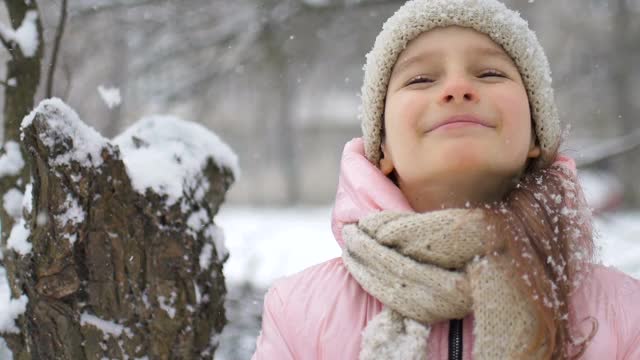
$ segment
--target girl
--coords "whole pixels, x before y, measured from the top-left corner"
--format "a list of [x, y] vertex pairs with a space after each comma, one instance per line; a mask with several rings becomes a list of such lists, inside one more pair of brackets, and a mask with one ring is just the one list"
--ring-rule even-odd
[[385, 24], [367, 58], [362, 95], [362, 138], [352, 140], [345, 146], [332, 222], [333, 233], [344, 255], [277, 282], [266, 294], [262, 329], [253, 359], [589, 359], [640, 359], [640, 282], [616, 270], [596, 263], [590, 220], [571, 159], [559, 155], [560, 128], [553, 96], [549, 65], [541, 47], [524, 20], [495, 0], [415, 0], [405, 3]]

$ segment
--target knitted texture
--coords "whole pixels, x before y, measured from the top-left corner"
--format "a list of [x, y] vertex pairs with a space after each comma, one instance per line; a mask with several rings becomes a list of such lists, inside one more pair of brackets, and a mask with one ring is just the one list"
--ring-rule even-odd
[[527, 22], [520, 17], [518, 13], [508, 9], [497, 0], [413, 0], [406, 3], [384, 23], [383, 28], [376, 38], [373, 49], [366, 55], [364, 82], [361, 90], [362, 102], [360, 116], [367, 159], [377, 166], [381, 157], [381, 140], [386, 92], [393, 67], [400, 54], [410, 41], [421, 34], [434, 28], [455, 25], [471, 28], [487, 35], [507, 52], [517, 66], [527, 92], [535, 130], [541, 150], [541, 155], [534, 163], [539, 169], [551, 164], [561, 138], [560, 124], [554, 99], [550, 67], [545, 54], [534, 32], [529, 29]]
[[380, 359], [393, 360], [426, 360], [425, 345], [425, 339], [427, 339], [430, 333], [430, 328], [412, 319], [403, 317], [402, 315], [388, 308], [384, 308], [369, 324], [365, 330], [363, 336], [363, 344], [360, 356], [360, 360], [376, 360]]
[[[449, 319], [462, 318], [473, 311], [475, 319], [474, 328], [475, 341], [473, 353], [474, 359], [524, 359], [518, 353], [524, 350], [531, 340], [538, 325], [532, 305], [511, 283], [503, 270], [510, 260], [505, 253], [485, 256], [485, 240], [496, 236], [492, 228], [487, 226], [481, 209], [450, 209], [421, 214], [384, 211], [368, 215], [355, 224], [346, 225], [343, 229], [344, 246], [343, 260], [350, 273], [366, 291], [382, 302], [387, 307], [368, 324], [363, 335], [361, 360], [378, 358], [393, 359], [425, 359], [429, 324]], [[544, 349], [543, 345], [531, 359], [540, 359]]]

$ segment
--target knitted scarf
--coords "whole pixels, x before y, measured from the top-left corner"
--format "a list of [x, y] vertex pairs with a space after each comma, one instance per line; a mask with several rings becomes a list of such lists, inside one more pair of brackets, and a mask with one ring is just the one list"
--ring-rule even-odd
[[[474, 359], [484, 360], [497, 359], [524, 359], [518, 353], [526, 348], [538, 324], [532, 306], [511, 284], [502, 270], [509, 260], [506, 254], [487, 257], [483, 256], [485, 240], [494, 235], [483, 219], [482, 210], [454, 209], [421, 214], [386, 211], [375, 213], [362, 218], [357, 224], [346, 225], [343, 230], [344, 247], [343, 260], [348, 270], [363, 288], [385, 305], [385, 309], [369, 322], [364, 332], [360, 359], [426, 359], [427, 341], [431, 324], [442, 320], [462, 318], [474, 311]], [[535, 359], [539, 359], [544, 349], [540, 349]]]
[[[384, 304], [384, 309], [366, 325], [362, 342], [361, 359], [426, 359], [428, 337], [431, 324], [448, 319], [459, 319], [474, 311], [474, 360], [523, 359], [516, 354], [525, 349], [538, 325], [531, 305], [512, 285], [503, 271], [511, 260], [507, 254], [484, 254], [486, 241], [496, 235], [485, 221], [482, 209], [449, 209], [420, 214], [413, 211], [398, 188], [364, 157], [364, 146], [360, 137], [346, 143], [341, 162], [341, 170], [333, 215], [332, 230], [337, 241], [343, 249], [343, 260], [348, 270], [364, 289]], [[558, 159], [569, 168], [574, 166], [571, 159]], [[545, 349], [541, 348], [531, 359], [538, 359]]]

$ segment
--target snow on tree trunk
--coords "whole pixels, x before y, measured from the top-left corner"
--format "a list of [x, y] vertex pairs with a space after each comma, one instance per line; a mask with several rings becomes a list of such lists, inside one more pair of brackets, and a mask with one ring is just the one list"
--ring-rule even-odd
[[[16, 285], [15, 275], [23, 270], [14, 258], [21, 253], [29, 250], [22, 241], [25, 231], [20, 222], [21, 214], [21, 196], [25, 190], [25, 185], [29, 178], [29, 172], [24, 160], [24, 152], [19, 143], [19, 125], [24, 116], [33, 108], [35, 95], [39, 85], [41, 65], [44, 49], [42, 42], [42, 27], [36, 1], [5, 1], [10, 24], [0, 24], [2, 36], [9, 55], [6, 63], [3, 114], [3, 146], [0, 152], [0, 190], [3, 205], [0, 209], [0, 219], [2, 224], [0, 244], [2, 251], [0, 257], [0, 334], [4, 339], [1, 345], [5, 342], [18, 348], [24, 348], [24, 343], [18, 329], [26, 326], [26, 319], [23, 315], [16, 323], [14, 319], [17, 315], [23, 313], [27, 305], [27, 298]], [[31, 358], [23, 352], [16, 352], [13, 359], [24, 360]], [[4, 252], [7, 246], [14, 251]], [[0, 351], [0, 357], [4, 358], [4, 351]]]
[[20, 333], [6, 337], [15, 359], [91, 359], [114, 358], [184, 359], [211, 358], [218, 345], [217, 338], [226, 322], [224, 300], [226, 292], [222, 267], [228, 255], [223, 243], [222, 233], [213, 220], [226, 192], [238, 174], [236, 156], [214, 135], [199, 125], [172, 118], [150, 118], [142, 120], [113, 141], [109, 141], [81, 122], [76, 114], [60, 100], [44, 100], [22, 123], [22, 143], [28, 154], [26, 161], [31, 171], [32, 182], [23, 196], [23, 222], [4, 261], [13, 263], [6, 269], [14, 290], [21, 291], [28, 299], [25, 313], [16, 322]]

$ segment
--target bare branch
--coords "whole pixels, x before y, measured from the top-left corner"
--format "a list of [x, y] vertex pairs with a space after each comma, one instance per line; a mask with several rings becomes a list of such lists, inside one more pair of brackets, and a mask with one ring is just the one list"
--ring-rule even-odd
[[67, 15], [67, 0], [62, 0], [61, 7], [61, 11], [59, 23], [57, 28], [52, 51], [51, 60], [51, 66], [50, 66], [47, 78], [46, 97], [48, 98], [52, 97], [54, 76], [61, 41], [65, 26]]
[[63, 67], [62, 68], [65, 76], [66, 82], [66, 87], [64, 92], [64, 96], [61, 98], [65, 101], [67, 101], [72, 85], [71, 87], [73, 76], [71, 68], [68, 63], [63, 63]]
[[376, 7], [382, 5], [395, 4], [393, 5], [402, 4], [407, 0], [367, 0], [361, 1], [355, 0], [349, 0], [329, 1], [328, 3], [315, 5], [308, 2], [304, 0], [299, 0], [305, 8], [313, 9], [315, 11], [334, 11], [342, 9], [353, 8], [359, 8]]
[[615, 156], [631, 151], [640, 146], [640, 128], [639, 128], [626, 135], [608, 140], [591, 148], [584, 151], [580, 157], [576, 161], [577, 167], [585, 167]]
[[79, 18], [101, 14], [104, 12], [137, 7], [148, 5], [164, 3], [169, 0], [120, 0], [114, 1], [110, 0], [106, 1], [91, 2], [91, 4], [84, 4], [76, 8], [71, 9], [70, 14], [71, 18]]

